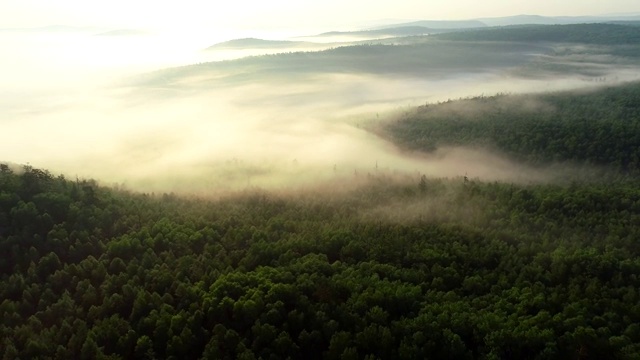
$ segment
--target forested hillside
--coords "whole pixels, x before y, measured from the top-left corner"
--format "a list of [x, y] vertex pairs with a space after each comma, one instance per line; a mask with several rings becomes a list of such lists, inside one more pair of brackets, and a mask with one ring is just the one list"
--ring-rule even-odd
[[437, 35], [438, 38], [448, 40], [481, 41], [512, 41], [568, 43], [578, 43], [604, 45], [637, 45], [640, 40], [640, 28], [629, 24], [592, 24], [548, 25], [526, 25], [499, 27], [447, 33]]
[[290, 81], [300, 76], [324, 74], [373, 74], [391, 76], [409, 76], [418, 78], [439, 77], [446, 73], [480, 73], [489, 70], [499, 70], [521, 65], [532, 59], [535, 54], [549, 52], [552, 47], [542, 44], [499, 42], [474, 44], [452, 41], [429, 41], [429, 37], [404, 37], [396, 39], [370, 42], [360, 45], [342, 46], [322, 51], [290, 52], [271, 55], [255, 56], [228, 61], [210, 62], [180, 67], [165, 69], [140, 78], [142, 84], [153, 86], [182, 86], [185, 79], [202, 76], [212, 78], [205, 84], [210, 88], [214, 86], [227, 86], [231, 83], [253, 83], [267, 80]]
[[3, 165], [0, 174], [0, 300], [0, 355], [5, 359], [241, 358], [246, 359], [327, 358], [366, 359], [467, 358], [635, 358], [640, 351], [640, 267], [637, 223], [640, 219], [640, 195], [637, 182], [520, 186], [463, 179], [439, 180], [409, 177], [400, 179], [382, 174], [370, 177], [366, 184], [350, 192], [280, 194], [249, 190], [217, 201], [178, 198], [171, 195], [136, 194], [99, 186], [91, 181], [71, 180], [29, 167], [14, 171]]
[[534, 95], [510, 95], [484, 96], [436, 104], [428, 104], [405, 113], [395, 121], [385, 125], [382, 133], [405, 147], [431, 152], [441, 146], [466, 146], [486, 148], [504, 153], [518, 160], [535, 165], [544, 165], [553, 162], [607, 166], [625, 173], [637, 175], [640, 171], [640, 83], [635, 82], [619, 86], [609, 86], [598, 89]]
[[[631, 24], [586, 24], [556, 25], [523, 25], [472, 29], [421, 36], [407, 36], [400, 34], [391, 38], [364, 41], [356, 44], [337, 43], [336, 47], [320, 51], [296, 51], [293, 45], [288, 52], [223, 61], [208, 62], [166, 69], [140, 77], [138, 85], [183, 87], [186, 80], [198, 79], [209, 87], [241, 83], [253, 83], [266, 80], [289, 81], [296, 79], [309, 82], [311, 78], [298, 79], [321, 74], [372, 74], [392, 77], [426, 79], [438, 79], [456, 74], [480, 74], [509, 71], [511, 75], [539, 78], [552, 72], [554, 77], [603, 77], [628, 68], [637, 67], [637, 60], [640, 55], [640, 27]], [[275, 42], [282, 45], [288, 42]]]

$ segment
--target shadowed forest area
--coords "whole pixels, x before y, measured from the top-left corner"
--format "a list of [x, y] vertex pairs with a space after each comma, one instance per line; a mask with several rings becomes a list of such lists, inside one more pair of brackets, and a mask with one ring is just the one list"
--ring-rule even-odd
[[637, 45], [640, 38], [640, 28], [631, 24], [626, 25], [618, 24], [603, 24], [540, 25], [525, 25], [482, 29], [478, 31], [454, 32], [438, 35], [440, 39], [474, 41], [515, 41], [592, 44], [607, 45]]
[[520, 186], [463, 179], [399, 181], [372, 176], [368, 183], [352, 193], [283, 195], [253, 191], [216, 201], [176, 198], [170, 195], [137, 194], [101, 187], [90, 181], [71, 181], [34, 168], [13, 174], [3, 167], [0, 224], [3, 253], [0, 314], [4, 358], [299, 358], [418, 358], [432, 356], [440, 358], [632, 358], [640, 349], [638, 230], [640, 199], [637, 180], [589, 184]]
[[574, 164], [602, 166], [627, 174], [640, 175], [640, 83], [635, 82], [613, 87], [609, 86], [594, 90], [569, 91], [535, 95], [505, 95], [485, 96], [425, 105], [404, 113], [394, 122], [385, 123], [379, 132], [407, 148], [430, 152], [442, 146], [468, 146], [478, 148], [488, 148], [508, 155], [520, 161], [538, 166], [547, 165], [554, 162], [570, 162]]

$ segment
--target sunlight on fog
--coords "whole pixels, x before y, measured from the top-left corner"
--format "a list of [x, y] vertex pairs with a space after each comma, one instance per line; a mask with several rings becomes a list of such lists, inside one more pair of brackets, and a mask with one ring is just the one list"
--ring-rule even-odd
[[142, 189], [202, 191], [260, 186], [301, 184], [334, 177], [377, 171], [424, 173], [434, 176], [460, 176], [466, 173], [488, 179], [534, 180], [542, 177], [499, 156], [468, 149], [446, 149], [430, 155], [406, 154], [366, 130], [370, 124], [388, 118], [408, 107], [462, 97], [501, 92], [525, 92], [567, 89], [587, 84], [582, 78], [530, 79], [510, 77], [509, 69], [417, 77], [364, 74], [319, 73], [304, 77], [281, 75], [239, 83], [216, 83], [214, 72], [180, 79], [179, 86], [155, 87], [137, 83], [136, 76], [166, 67], [226, 59], [251, 51], [203, 50], [216, 42], [215, 36], [184, 42], [183, 38], [150, 34], [115, 36], [80, 33], [45, 34], [3, 33], [0, 37], [0, 45], [13, 50], [0, 60], [0, 74], [5, 80], [0, 86], [5, 101], [1, 104], [3, 142], [0, 146], [2, 158], [18, 163], [28, 163], [70, 175], [98, 178], [106, 183], [115, 182]]

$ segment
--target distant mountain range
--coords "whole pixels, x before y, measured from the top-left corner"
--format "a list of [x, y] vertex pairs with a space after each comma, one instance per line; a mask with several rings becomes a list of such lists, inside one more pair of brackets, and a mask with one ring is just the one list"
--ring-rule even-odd
[[[337, 37], [344, 36], [353, 37], [374, 38], [414, 36], [446, 32], [451, 30], [434, 29], [421, 26], [404, 26], [400, 27], [373, 30], [351, 31], [347, 32], [337, 31], [328, 32], [309, 37]], [[207, 48], [207, 50], [238, 49], [262, 49], [285, 48], [308, 47], [325, 47], [326, 44], [304, 41], [273, 40], [269, 40], [254, 38], [243, 38], [241, 39], [235, 39], [215, 44]], [[353, 44], [352, 41], [347, 44]]]
[[407, 22], [398, 22], [382, 26], [378, 26], [361, 30], [353, 31], [333, 31], [323, 33], [309, 37], [353, 36], [371, 37], [388, 37], [413, 36], [451, 32], [462, 30], [477, 29], [506, 26], [525, 25], [566, 25], [586, 23], [606, 23], [624, 25], [635, 25], [640, 26], [640, 15], [612, 16], [602, 16], [598, 17], [590, 16], [564, 17], [548, 17], [536, 15], [515, 15], [517, 16], [486, 18], [467, 20], [423, 20]]
[[255, 38], [243, 38], [241, 39], [236, 39], [215, 44], [206, 49], [209, 50], [232, 49], [244, 49], [248, 48], [255, 49], [281, 48], [285, 47], [288, 48], [292, 47], [313, 46], [317, 44], [311, 42], [279, 40], [267, 40]]
[[355, 31], [346, 31], [348, 32], [338, 31], [326, 32], [313, 37], [346, 36], [378, 37], [399, 36], [413, 36], [430, 34], [446, 32], [451, 30], [443, 28], [433, 28], [428, 26], [418, 25], [423, 23], [428, 25], [433, 22], [427, 21], [423, 22], [417, 22], [404, 24], [396, 27], [387, 27], [379, 29], [374, 29]]
[[574, 16], [550, 17], [535, 15], [518, 15], [514, 16], [502, 17], [483, 18], [461, 21], [456, 20], [454, 21], [441, 20], [437, 21], [429, 20], [396, 23], [370, 29], [368, 30], [375, 30], [411, 26], [421, 26], [436, 29], [443, 29], [452, 30], [500, 26], [523, 25], [560, 25], [586, 23], [601, 23], [624, 22], [640, 22], [640, 15], [614, 16]]
[[305, 45], [314, 43], [298, 41], [274, 41], [251, 38], [234, 40], [215, 45], [211, 48], [240, 48], [272, 47], [281, 53], [267, 56], [252, 56], [229, 61], [215, 61], [170, 69], [149, 77], [147, 84], [156, 87], [180, 84], [180, 78], [198, 77], [203, 74], [209, 74], [223, 84], [251, 82], [257, 79], [275, 79], [279, 76], [298, 76], [302, 78], [320, 73], [380, 74], [426, 78], [438, 78], [451, 73], [479, 74], [488, 71], [503, 71], [533, 78], [552, 76], [577, 76], [581, 78], [590, 78], [606, 76], [611, 64], [636, 64], [640, 56], [640, 27], [607, 23], [563, 24], [561, 25], [517, 25], [459, 29], [428, 36], [409, 36], [346, 42], [315, 43], [326, 47], [322, 51], [282, 51], [292, 44]]
[[392, 24], [390, 25], [374, 27], [366, 30], [372, 31], [389, 30], [387, 29], [410, 27], [417, 27], [446, 30], [476, 28], [481, 27], [485, 27], [488, 25], [478, 20], [419, 20], [421, 21], [416, 21]]

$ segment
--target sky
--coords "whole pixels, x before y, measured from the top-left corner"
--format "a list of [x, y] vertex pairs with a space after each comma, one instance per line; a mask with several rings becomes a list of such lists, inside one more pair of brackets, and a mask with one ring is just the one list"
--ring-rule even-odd
[[552, 16], [605, 15], [627, 13], [640, 14], [640, 2], [636, 0], [561, 0], [485, 0], [480, 2], [475, 0], [376, 0], [325, 0], [321, 1], [295, 0], [248, 1], [244, 0], [221, 2], [194, 0], [175, 2], [148, 0], [113, 0], [100, 2], [79, 0], [1, 0], [0, 5], [0, 28], [15, 27], [33, 27], [55, 25], [140, 28], [157, 30], [170, 29], [195, 30], [199, 29], [234, 28], [286, 29], [308, 27], [347, 27], [385, 19], [428, 20], [463, 19], [529, 14]]

